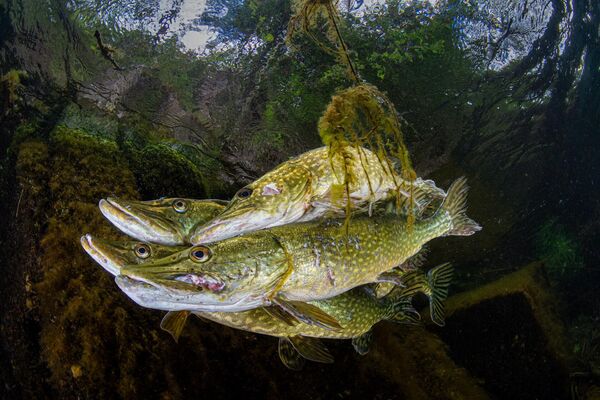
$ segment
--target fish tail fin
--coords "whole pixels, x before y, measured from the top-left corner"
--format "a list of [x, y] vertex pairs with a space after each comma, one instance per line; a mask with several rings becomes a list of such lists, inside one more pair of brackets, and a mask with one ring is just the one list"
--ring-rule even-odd
[[447, 197], [442, 204], [439, 212], [447, 212], [452, 220], [452, 227], [445, 235], [464, 236], [469, 236], [482, 229], [480, 225], [466, 215], [466, 203], [468, 188], [465, 177], [461, 177], [453, 182], [448, 191]]
[[440, 326], [444, 326], [444, 302], [448, 294], [448, 288], [452, 280], [454, 270], [450, 263], [444, 263], [430, 270], [427, 274], [427, 283], [429, 287], [427, 292], [430, 302], [430, 310], [431, 320], [436, 324]]

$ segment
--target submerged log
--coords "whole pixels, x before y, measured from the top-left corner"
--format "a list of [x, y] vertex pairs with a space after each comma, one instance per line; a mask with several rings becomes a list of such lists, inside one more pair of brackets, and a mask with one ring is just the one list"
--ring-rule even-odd
[[567, 354], [563, 325], [557, 315], [557, 304], [548, 283], [542, 262], [535, 262], [503, 278], [474, 290], [456, 295], [448, 299], [446, 307], [447, 312], [446, 325], [443, 329], [435, 329], [450, 348], [450, 356], [460, 365], [466, 368], [475, 376], [482, 380], [484, 388], [495, 397], [515, 399], [561, 399], [569, 397]]
[[389, 323], [379, 325], [376, 329], [373, 350], [362, 360], [362, 369], [379, 373], [384, 376], [397, 387], [400, 399], [429, 400], [443, 399], [448, 400], [459, 399], [482, 400], [490, 398], [474, 377], [465, 369], [457, 365], [448, 355], [448, 348], [436, 334], [429, 332], [422, 327], [415, 327], [395, 326]]

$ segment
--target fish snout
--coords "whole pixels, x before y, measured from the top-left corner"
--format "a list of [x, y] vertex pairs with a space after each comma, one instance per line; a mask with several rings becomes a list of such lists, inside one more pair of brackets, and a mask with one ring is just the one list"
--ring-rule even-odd
[[137, 240], [171, 246], [183, 245], [186, 244], [179, 230], [169, 222], [164, 220], [154, 213], [150, 213], [134, 203], [119, 199], [108, 197], [109, 198], [100, 200], [99, 207], [102, 213], [113, 225], [126, 234]]
[[85, 234], [80, 238], [80, 242], [83, 248], [89, 256], [108, 272], [115, 276], [118, 275], [123, 262], [114, 252], [111, 252], [109, 246], [89, 234]]

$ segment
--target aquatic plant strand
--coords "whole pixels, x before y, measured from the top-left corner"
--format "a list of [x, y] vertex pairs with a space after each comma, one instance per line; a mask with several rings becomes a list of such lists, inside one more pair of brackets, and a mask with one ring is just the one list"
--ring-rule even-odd
[[[368, 145], [376, 152], [382, 165], [386, 164], [390, 172], [393, 170], [392, 156], [400, 161], [403, 178], [411, 182], [409, 193], [410, 210], [412, 210], [414, 189], [412, 183], [417, 177], [412, 165], [408, 149], [404, 141], [401, 124], [394, 106], [387, 96], [374, 86], [361, 80], [349, 54], [348, 47], [341, 33], [339, 23], [340, 17], [336, 7], [337, 3], [330, 0], [300, 0], [296, 7], [295, 14], [289, 19], [287, 39], [289, 45], [292, 41], [292, 38], [299, 29], [310, 38], [322, 49], [331, 54], [336, 55], [339, 61], [346, 65], [349, 77], [354, 82], [353, 86], [335, 94], [319, 122], [319, 133], [324, 144], [329, 147], [331, 160], [336, 153], [341, 155], [344, 162], [344, 181], [347, 205], [346, 225], [350, 217], [350, 208], [349, 188], [352, 177], [347, 175], [349, 170], [344, 153], [346, 146], [357, 146]], [[318, 38], [312, 29], [317, 25], [319, 16], [325, 16], [328, 22], [326, 37], [335, 44], [335, 50]], [[402, 194], [396, 181], [398, 210], [402, 201]], [[411, 228], [414, 222], [414, 214], [409, 211], [408, 227]], [[366, 169], [361, 159], [361, 165]]]

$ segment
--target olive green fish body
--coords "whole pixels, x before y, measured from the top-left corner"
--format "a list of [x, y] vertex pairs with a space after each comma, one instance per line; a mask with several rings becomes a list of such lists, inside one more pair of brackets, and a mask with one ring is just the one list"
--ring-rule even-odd
[[[262, 308], [239, 312], [194, 312], [198, 316], [233, 328], [266, 335], [281, 337], [286, 337], [299, 335], [303, 336], [340, 339], [357, 337], [369, 331], [372, 326], [383, 319], [390, 318], [395, 314], [402, 311], [398, 306], [398, 302], [386, 299], [378, 299], [368, 293], [361, 287], [332, 298], [310, 302], [338, 320], [343, 328], [338, 330], [326, 329], [300, 322], [291, 325], [271, 315]], [[119, 275], [120, 269], [126, 264], [136, 264], [143, 265], [156, 258], [167, 257], [178, 252], [180, 248], [170, 247], [132, 241], [107, 241], [88, 234], [81, 238], [83, 247], [93, 259], [115, 276]], [[145, 284], [132, 282], [131, 284], [143, 287]]]
[[[344, 214], [348, 200], [352, 210], [390, 197], [399, 192], [404, 196], [410, 197], [411, 184], [403, 180], [392, 167], [379, 159], [376, 154], [364, 148], [345, 147], [342, 152], [331, 155], [327, 147], [322, 147], [303, 154], [280, 165], [257, 180], [238, 191], [227, 208], [219, 216], [202, 226], [198, 226], [190, 236], [190, 241], [195, 244], [213, 242], [256, 230], [303, 221], [310, 221], [331, 213]], [[434, 186], [433, 182], [417, 179], [413, 184], [428, 197], [436, 198], [443, 197], [445, 193]]]
[[425, 243], [437, 237], [448, 235], [471, 235], [481, 228], [466, 216], [466, 182], [461, 179], [453, 184], [444, 203], [432, 217], [418, 221], [409, 229], [406, 216], [388, 214], [372, 216], [362, 215], [352, 219], [346, 230], [343, 219], [305, 222], [262, 230], [212, 243], [192, 247], [173, 256], [139, 266], [129, 266], [120, 270], [123, 275], [162, 288], [171, 288], [171, 293], [168, 297], [159, 289], [153, 297], [138, 298], [138, 303], [147, 307], [171, 310], [210, 311], [242, 311], [271, 304], [275, 297], [291, 301], [313, 301], [333, 297], [357, 286], [377, 281], [380, 274], [402, 263], [418, 252]]
[[318, 307], [336, 319], [343, 328], [338, 330], [332, 330], [300, 322], [295, 325], [291, 325], [279, 319], [272, 316], [262, 308], [239, 312], [193, 312], [198, 316], [230, 327], [255, 333], [278, 337], [303, 336], [322, 338], [345, 339], [357, 337], [369, 331], [371, 327], [380, 321], [389, 317], [392, 308], [389, 301], [377, 299], [366, 293], [361, 287], [329, 299], [311, 302], [309, 303]]
[[333, 220], [273, 228], [271, 232], [290, 255], [293, 271], [278, 293], [289, 300], [306, 301], [331, 297], [339, 294], [351, 288], [376, 281], [380, 274], [401, 264], [420, 251], [423, 245], [436, 237], [443, 236], [451, 230], [452, 226], [451, 218], [445, 214], [440, 214], [430, 219], [418, 222], [408, 230], [406, 216], [391, 215], [368, 217], [364, 216], [353, 219], [346, 234], [343, 220]]

